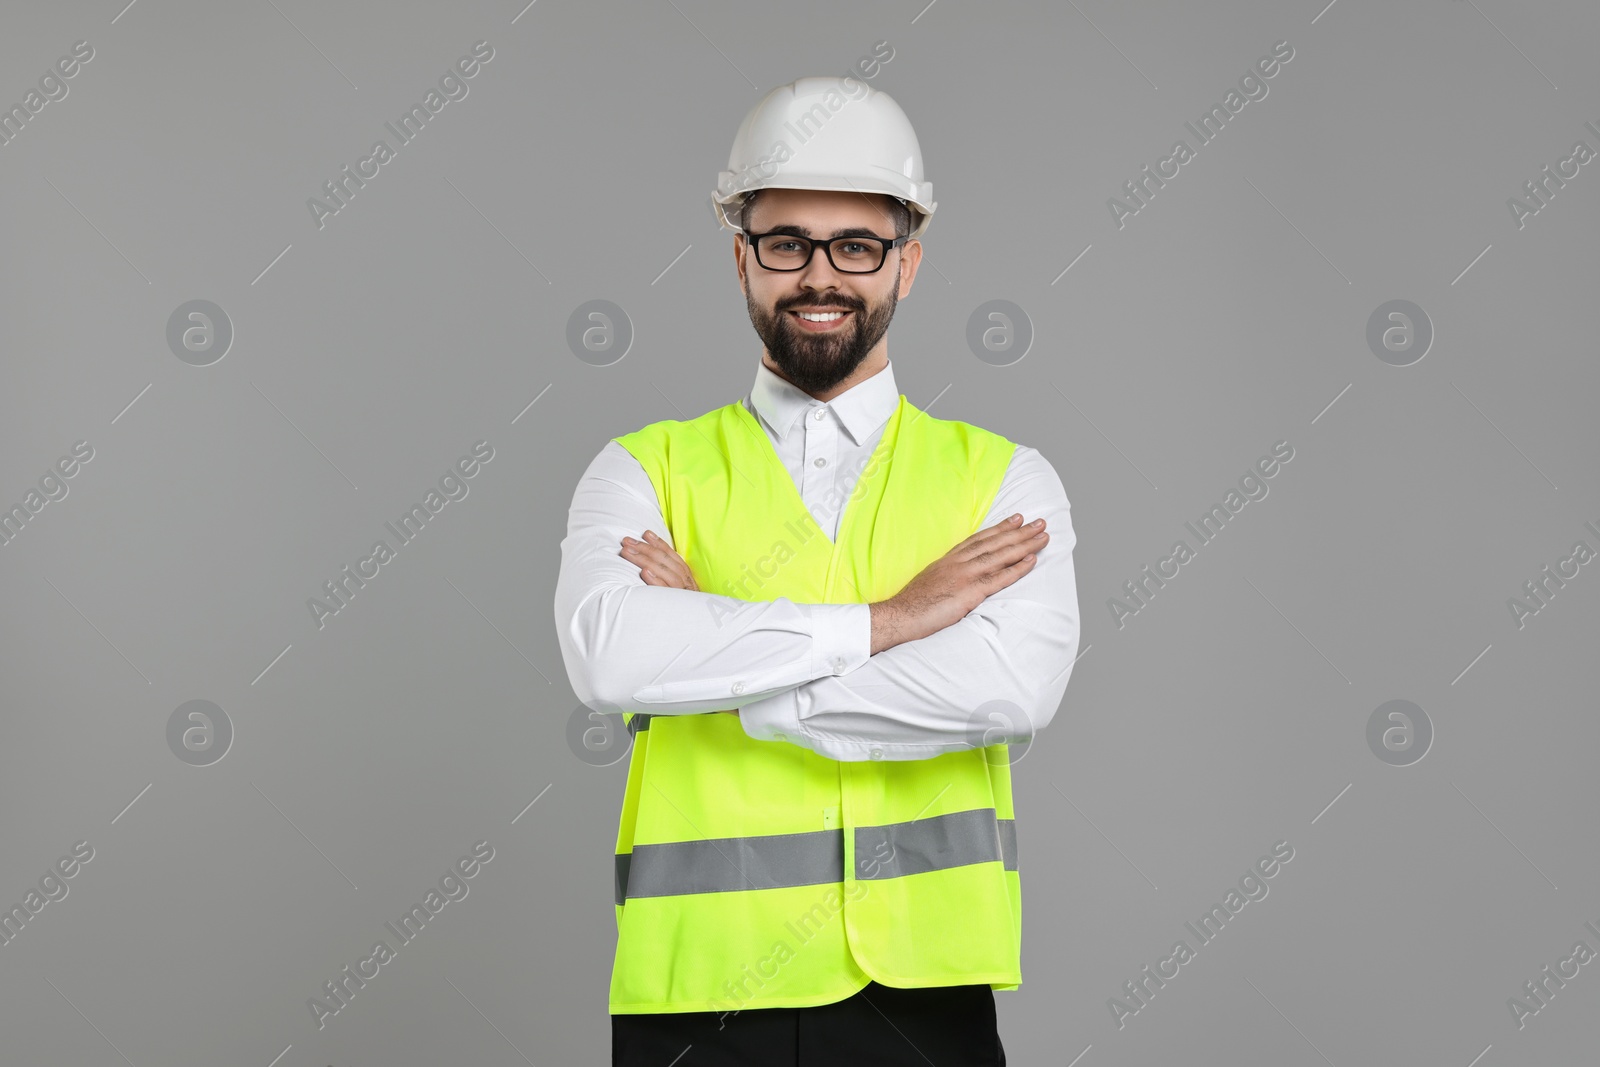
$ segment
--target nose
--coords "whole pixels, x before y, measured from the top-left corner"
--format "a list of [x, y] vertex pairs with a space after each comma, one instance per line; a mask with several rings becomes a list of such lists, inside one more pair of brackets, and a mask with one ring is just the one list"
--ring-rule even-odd
[[826, 253], [825, 247], [819, 244], [815, 247], [807, 264], [799, 274], [799, 283], [802, 287], [812, 291], [827, 289], [838, 289], [840, 280], [838, 272], [834, 269]]

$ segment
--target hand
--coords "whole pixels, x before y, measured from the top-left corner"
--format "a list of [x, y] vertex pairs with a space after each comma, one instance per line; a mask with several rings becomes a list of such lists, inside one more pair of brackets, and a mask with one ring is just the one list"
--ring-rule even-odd
[[[698, 587], [687, 564], [673, 548], [651, 531], [644, 532], [645, 541], [625, 537], [620, 554], [641, 568], [641, 576], [646, 584], [697, 591]], [[739, 709], [724, 709], [721, 713], [737, 715]]]
[[622, 538], [623, 548], [619, 554], [641, 568], [641, 576], [646, 584], [694, 591], [699, 591], [698, 586], [686, 562], [669, 544], [649, 530], [644, 533], [645, 541], [638, 541], [630, 537]]
[[928, 636], [960, 620], [991, 594], [1005, 588], [1033, 569], [1039, 552], [1049, 540], [1041, 518], [1036, 526], [1022, 524], [1018, 515], [973, 534], [923, 570], [892, 598], [872, 605], [871, 655], [903, 642]]

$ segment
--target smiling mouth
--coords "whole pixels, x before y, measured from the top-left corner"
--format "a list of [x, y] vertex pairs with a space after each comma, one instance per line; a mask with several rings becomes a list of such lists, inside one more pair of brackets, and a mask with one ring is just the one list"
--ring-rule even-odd
[[808, 332], [827, 332], [838, 328], [854, 313], [844, 309], [830, 308], [818, 311], [802, 310], [791, 310], [785, 313], [794, 319], [802, 329]]

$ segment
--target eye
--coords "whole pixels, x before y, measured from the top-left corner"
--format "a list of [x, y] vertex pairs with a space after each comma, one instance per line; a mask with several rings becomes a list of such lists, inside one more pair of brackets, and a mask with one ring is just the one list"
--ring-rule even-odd
[[869, 250], [868, 246], [863, 242], [857, 241], [846, 241], [837, 246], [845, 255], [853, 256], [866, 254]]

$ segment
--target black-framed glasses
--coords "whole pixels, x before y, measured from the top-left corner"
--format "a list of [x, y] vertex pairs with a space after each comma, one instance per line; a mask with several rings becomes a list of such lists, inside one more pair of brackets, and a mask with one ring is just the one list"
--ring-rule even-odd
[[816, 248], [821, 246], [834, 269], [842, 273], [863, 274], [876, 272], [884, 265], [889, 249], [900, 247], [909, 239], [909, 234], [889, 239], [871, 235], [845, 236], [822, 240], [776, 231], [759, 234], [745, 234], [753, 247], [758, 264], [768, 271], [786, 272], [801, 270], [809, 264]]

